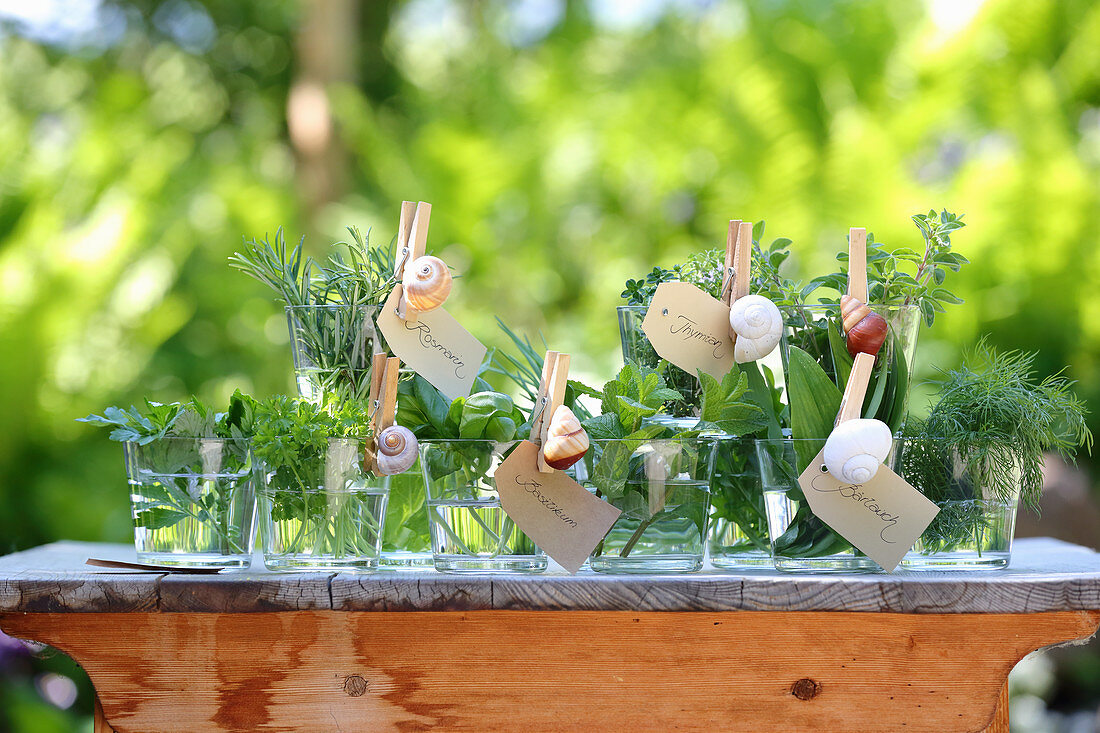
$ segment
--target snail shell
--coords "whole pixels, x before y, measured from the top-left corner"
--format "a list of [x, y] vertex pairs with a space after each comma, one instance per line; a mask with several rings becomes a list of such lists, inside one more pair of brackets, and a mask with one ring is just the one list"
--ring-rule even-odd
[[885, 340], [888, 330], [888, 325], [883, 317], [875, 313], [865, 304], [850, 295], [842, 295], [841, 303], [842, 327], [847, 336], [846, 342], [848, 351], [853, 357], [859, 353], [877, 355]]
[[393, 475], [401, 473], [409, 469], [417, 460], [418, 442], [414, 434], [406, 428], [398, 425], [393, 425], [382, 430], [377, 439], [376, 465], [381, 475]]
[[872, 419], [856, 419], [843, 422], [832, 431], [825, 445], [823, 457], [825, 465], [834, 478], [852, 484], [862, 484], [874, 477], [879, 467], [889, 454], [892, 447], [892, 437], [889, 427], [881, 421]]
[[452, 285], [452, 276], [446, 264], [437, 257], [425, 255], [416, 259], [406, 271], [403, 280], [404, 296], [409, 305], [419, 311], [425, 312], [435, 309], [445, 301], [450, 293]]
[[543, 456], [547, 464], [554, 469], [563, 470], [570, 467], [582, 458], [589, 448], [589, 438], [583, 427], [570, 408], [562, 404], [554, 412], [548, 430], [547, 439], [543, 447]]
[[730, 328], [736, 335], [734, 346], [734, 358], [738, 364], [757, 360], [769, 354], [778, 344], [782, 336], [784, 325], [783, 318], [777, 306], [767, 298], [759, 295], [748, 295], [736, 300], [730, 310]]

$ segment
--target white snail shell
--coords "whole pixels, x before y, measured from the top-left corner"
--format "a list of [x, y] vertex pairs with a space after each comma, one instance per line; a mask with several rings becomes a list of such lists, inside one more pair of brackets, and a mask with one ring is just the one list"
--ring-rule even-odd
[[548, 430], [547, 439], [543, 447], [543, 456], [547, 464], [554, 469], [563, 470], [573, 465], [582, 458], [589, 448], [589, 437], [571, 409], [562, 404], [554, 412]]
[[730, 310], [730, 328], [736, 335], [734, 347], [734, 358], [737, 363], [756, 361], [773, 351], [780, 341], [784, 327], [783, 318], [777, 306], [767, 298], [759, 295], [747, 295], [736, 300]]
[[843, 422], [832, 431], [825, 445], [823, 459], [830, 474], [838, 480], [853, 484], [862, 484], [874, 477], [883, 461], [887, 458], [892, 447], [892, 436], [889, 428], [884, 422], [873, 419], [854, 419]]
[[418, 449], [418, 441], [414, 434], [406, 428], [398, 425], [393, 425], [382, 430], [377, 439], [377, 445], [376, 464], [379, 472], [383, 475], [393, 475], [401, 473], [409, 469], [416, 462]]
[[403, 280], [404, 296], [409, 305], [419, 311], [427, 312], [440, 306], [449, 296], [452, 285], [452, 276], [446, 264], [437, 257], [425, 255], [414, 260], [405, 272]]

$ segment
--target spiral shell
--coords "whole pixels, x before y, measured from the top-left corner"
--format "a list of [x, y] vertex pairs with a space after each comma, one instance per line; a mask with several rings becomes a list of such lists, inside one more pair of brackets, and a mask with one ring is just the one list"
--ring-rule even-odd
[[842, 423], [833, 430], [826, 443], [823, 456], [825, 466], [834, 478], [852, 484], [862, 484], [874, 477], [883, 461], [887, 458], [892, 447], [892, 437], [889, 427], [881, 421], [872, 419], [854, 419]]
[[784, 325], [782, 315], [776, 305], [765, 297], [758, 295], [748, 295], [736, 300], [730, 310], [730, 328], [736, 335], [734, 346], [734, 358], [738, 364], [757, 360], [769, 354], [778, 344], [782, 335]]
[[406, 271], [403, 280], [404, 296], [409, 305], [418, 311], [427, 312], [439, 307], [449, 296], [452, 285], [452, 276], [446, 264], [439, 258], [426, 255], [416, 259]]
[[589, 447], [589, 437], [572, 410], [565, 405], [561, 405], [554, 412], [548, 430], [547, 438], [543, 447], [543, 456], [547, 464], [554, 469], [563, 470], [571, 466], [581, 459]]
[[888, 325], [883, 317], [871, 311], [869, 307], [857, 299], [849, 295], [844, 295], [841, 299], [842, 326], [847, 336], [846, 342], [848, 351], [853, 357], [859, 353], [877, 355], [885, 341], [888, 331]]
[[401, 473], [409, 469], [417, 460], [418, 442], [414, 434], [406, 428], [398, 425], [393, 425], [382, 430], [378, 436], [377, 443], [376, 465], [381, 475], [393, 475]]

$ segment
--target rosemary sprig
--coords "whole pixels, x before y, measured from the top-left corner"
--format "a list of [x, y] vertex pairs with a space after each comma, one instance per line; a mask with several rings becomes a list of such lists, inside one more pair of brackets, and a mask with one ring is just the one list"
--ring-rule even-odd
[[348, 227], [352, 240], [335, 244], [346, 251], [346, 255], [337, 248], [323, 265], [303, 253], [304, 238], [289, 251], [282, 229], [277, 230], [273, 244], [266, 240], [246, 240], [241, 251], [230, 256], [229, 265], [272, 288], [287, 306], [300, 392], [314, 401], [337, 399], [365, 399], [369, 392], [372, 353], [385, 349], [374, 325], [377, 309], [394, 285], [394, 246], [372, 247], [356, 227]]

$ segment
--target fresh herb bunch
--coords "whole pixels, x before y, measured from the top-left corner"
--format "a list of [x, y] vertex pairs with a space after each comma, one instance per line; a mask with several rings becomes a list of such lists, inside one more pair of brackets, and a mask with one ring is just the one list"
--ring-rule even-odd
[[[670, 461], [691, 463], [708, 458], [693, 443], [699, 431], [685, 431], [678, 434], [664, 425], [644, 422], [661, 412], [664, 404], [679, 395], [667, 385], [660, 371], [628, 362], [615, 378], [605, 383], [601, 392], [585, 388], [586, 393], [601, 400], [601, 414], [582, 421], [593, 443], [576, 470], [577, 477], [594, 488], [596, 494], [624, 511], [624, 521], [635, 526], [619, 550], [620, 557], [628, 557], [650, 528], [657, 528], [679, 519], [688, 519], [696, 527], [701, 542], [705, 531], [707, 503], [705, 492], [679, 492], [669, 504], [658, 511], [650, 511], [648, 483], [645, 479], [645, 457], [639, 449], [650, 440], [669, 441]], [[751, 407], [736, 403], [716, 382], [711, 391], [711, 418], [738, 421], [753, 419]], [[681, 472], [676, 465], [670, 465], [668, 474], [674, 476]], [[594, 551], [598, 556], [603, 550], [606, 539]]]
[[774, 406], [770, 395], [751, 390], [749, 374], [760, 375], [752, 363], [741, 368], [734, 366], [720, 382], [707, 373], [699, 372], [702, 395], [700, 419], [694, 429], [703, 433], [718, 432], [725, 438], [705, 448], [716, 451], [714, 469], [710, 485], [710, 497], [712, 505], [712, 519], [726, 520], [738, 526], [745, 541], [743, 545], [723, 548], [724, 553], [752, 550], [768, 551], [769, 547], [766, 511], [759, 475], [754, 462], [754, 435], [769, 428], [774, 419]]
[[216, 413], [196, 398], [187, 402], [162, 403], [145, 400], [145, 410], [132, 406], [128, 409], [115, 406], [106, 408], [102, 416], [93, 414], [77, 419], [77, 422], [112, 428], [109, 438], [115, 441], [146, 445], [165, 437], [208, 438], [231, 438], [237, 440], [237, 446], [247, 450], [246, 442], [252, 428], [254, 399], [237, 390], [231, 398], [227, 412]]
[[303, 254], [304, 238], [289, 251], [282, 229], [276, 232], [274, 245], [267, 240], [246, 240], [242, 250], [229, 257], [230, 266], [271, 287], [288, 307], [300, 391], [316, 402], [332, 399], [364, 399], [369, 395], [371, 363], [374, 352], [386, 350], [374, 321], [377, 309], [394, 285], [394, 246], [373, 246], [355, 227], [348, 227], [352, 241], [339, 243], [324, 265]]
[[[268, 491], [287, 492], [292, 495], [315, 490], [326, 486], [326, 459], [330, 439], [363, 439], [371, 437], [369, 404], [365, 401], [349, 400], [319, 405], [298, 398], [276, 395], [257, 404], [255, 410], [255, 426], [252, 451], [270, 473], [267, 483]], [[277, 518], [285, 518], [290, 514], [280, 514]]]
[[369, 236], [364, 237], [356, 227], [347, 227], [353, 241], [334, 244], [347, 250], [347, 258], [338, 250], [331, 255], [325, 267], [303, 253], [304, 236], [289, 253], [282, 228], [276, 231], [274, 246], [267, 240], [244, 240], [243, 251], [234, 253], [229, 259], [230, 266], [271, 287], [288, 306], [321, 305], [364, 305], [381, 303], [397, 280], [393, 279], [394, 263], [394, 246], [370, 247]]
[[256, 405], [253, 453], [263, 466], [262, 506], [279, 529], [284, 550], [290, 554], [368, 557], [378, 554], [375, 540], [383, 524], [376, 496], [362, 491], [373, 479], [363, 466], [364, 440], [370, 437], [370, 407], [367, 401], [349, 399], [320, 405], [298, 398], [276, 395]]
[[[185, 403], [164, 404], [146, 400], [144, 409], [108, 407], [102, 416], [91, 414], [77, 421], [111, 429], [109, 439], [127, 444], [127, 456], [140, 456], [130, 468], [133, 500], [133, 519], [135, 526], [149, 531], [166, 530], [189, 518], [198, 522], [218, 536], [224, 553], [240, 554], [245, 543], [230, 515], [234, 494], [249, 485], [251, 463], [248, 446], [254, 423], [252, 398], [238, 391], [232, 396], [227, 412], [216, 412], [195, 398]], [[203, 464], [201, 447], [196, 451], [196, 439], [227, 439], [227, 462], [218, 464], [217, 475], [210, 476], [209, 467]]]
[[[483, 372], [501, 375], [517, 386], [528, 403], [526, 406], [529, 411], [536, 401], [547, 346], [544, 339], [540, 348], [536, 348], [527, 336], [520, 337], [498, 317], [496, 322], [520, 354], [515, 356], [499, 348], [494, 348], [491, 352]], [[580, 420], [588, 419], [592, 415], [584, 404], [579, 401], [578, 396], [594, 391], [576, 380], [569, 380], [563, 403], [571, 409]]]
[[493, 443], [508, 443], [526, 435], [530, 428], [530, 423], [508, 395], [493, 391], [479, 377], [474, 387], [483, 390], [448, 402], [439, 391], [419, 375], [415, 374], [399, 383], [397, 422], [411, 430], [419, 440], [439, 441], [440, 449], [432, 453], [432, 464], [426, 468], [433, 480], [454, 476], [456, 491], [462, 486], [473, 486], [487, 474], [492, 464]]
[[[867, 257], [868, 295], [871, 303], [885, 305], [918, 306], [927, 325], [931, 327], [937, 313], [945, 312], [944, 304], [961, 304], [962, 300], [942, 287], [949, 272], [959, 272], [962, 266], [970, 262], [967, 258], [951, 249], [950, 235], [965, 226], [961, 215], [956, 215], [945, 210], [938, 214], [932, 209], [926, 214], [919, 214], [912, 217], [924, 240], [924, 253], [905, 247], [886, 250], [882, 243], [875, 242], [873, 232], [867, 233]], [[812, 279], [802, 291], [803, 300], [822, 286], [844, 294], [847, 287], [847, 251], [837, 254], [838, 261], [845, 264], [841, 271]]]
[[1072, 383], [1059, 373], [1039, 380], [1034, 373], [1035, 352], [998, 351], [983, 340], [965, 354], [962, 367], [946, 372], [938, 382], [939, 396], [927, 419], [913, 430], [910, 437], [929, 439], [940, 451], [915, 453], [906, 462], [906, 475], [933, 501], [950, 499], [961, 486], [948, 480], [951, 469], [950, 455], [957, 455], [964, 463], [962, 481], [967, 482], [972, 498], [994, 498], [1008, 502], [1018, 490], [1027, 505], [1037, 509], [1042, 487], [1042, 469], [1045, 452], [1056, 451], [1065, 460], [1073, 460], [1076, 449], [1084, 447], [1091, 452], [1093, 437], [1086, 424], [1088, 411], [1084, 402], [1071, 391]]

